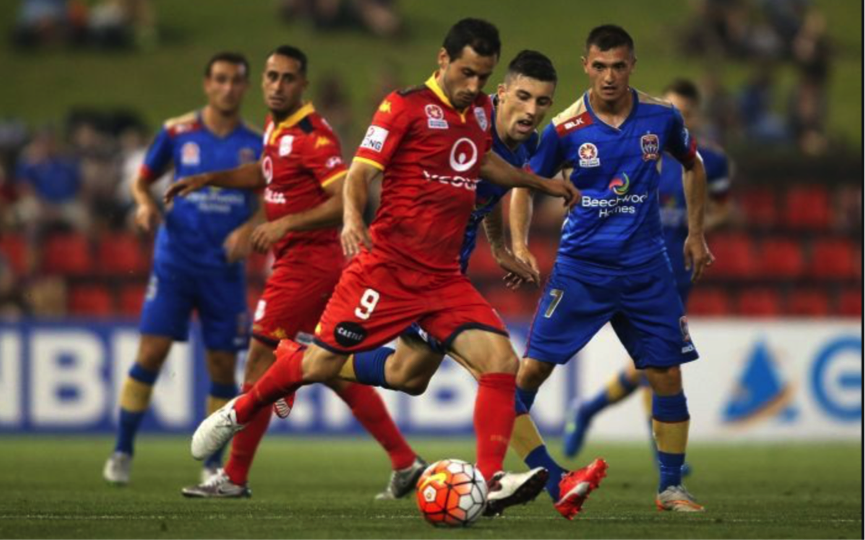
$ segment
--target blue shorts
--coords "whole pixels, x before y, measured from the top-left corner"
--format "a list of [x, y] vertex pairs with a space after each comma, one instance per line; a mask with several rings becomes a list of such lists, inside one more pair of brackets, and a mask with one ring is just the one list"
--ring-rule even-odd
[[190, 319], [194, 308], [197, 312], [201, 323], [204, 345], [207, 350], [235, 351], [247, 348], [249, 339], [249, 321], [246, 301], [245, 278], [241, 272], [235, 276], [220, 274], [195, 274], [157, 263], [153, 268], [145, 297], [139, 328], [142, 334], [166, 336], [176, 341], [184, 341], [188, 339]]
[[685, 313], [668, 260], [664, 256], [655, 262], [628, 275], [602, 275], [569, 268], [557, 263], [541, 298], [530, 332], [525, 357], [556, 364], [564, 364], [580, 351], [608, 321], [638, 368], [674, 366], [697, 359], [698, 355], [689, 335]]
[[418, 323], [413, 323], [399, 336], [404, 338], [425, 343], [429, 348], [432, 351], [439, 354], [446, 355], [447, 353], [443, 344], [423, 330]]
[[691, 279], [693, 271], [685, 269], [685, 266], [682, 242], [672, 242], [667, 238], [666, 243], [667, 253], [673, 272], [677, 287], [677, 291], [683, 305], [687, 307], [687, 302], [692, 285]]

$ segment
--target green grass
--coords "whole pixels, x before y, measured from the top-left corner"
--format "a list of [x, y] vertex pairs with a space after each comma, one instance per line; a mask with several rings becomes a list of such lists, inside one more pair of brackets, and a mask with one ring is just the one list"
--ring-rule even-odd
[[[485, 17], [500, 26], [505, 60], [524, 47], [548, 53], [557, 65], [561, 80], [556, 111], [571, 103], [586, 84], [579, 59], [583, 38], [594, 25], [612, 21], [626, 26], [636, 39], [639, 62], [632, 84], [648, 92], [657, 92], [675, 76], [699, 77], [710, 70], [722, 73], [729, 90], [735, 90], [753, 69], [743, 61], [719, 62], [685, 56], [678, 39], [689, 18], [681, 0], [578, 2], [571, 0], [547, 0], [535, 4], [511, 0], [448, 0], [399, 2], [409, 33], [398, 42], [370, 37], [355, 31], [321, 33], [302, 21], [287, 25], [278, 18], [272, 1], [206, 0], [154, 0], [162, 39], [159, 47], [142, 52], [114, 52], [57, 49], [23, 53], [0, 45], [0, 70], [8, 81], [0, 87], [0, 116], [13, 115], [34, 123], [60, 122], [72, 106], [127, 106], [142, 112], [153, 128], [167, 118], [202, 105], [200, 80], [203, 64], [215, 50], [242, 49], [253, 61], [253, 73], [259, 73], [265, 53], [282, 42], [298, 44], [310, 54], [312, 87], [324, 74], [335, 72], [344, 77], [354, 107], [353, 120], [362, 134], [374, 107], [370, 100], [378, 75], [386, 65], [394, 67], [404, 85], [422, 82], [434, 68], [434, 56], [448, 27], [464, 15]], [[834, 68], [829, 91], [829, 127], [834, 137], [858, 147], [861, 143], [862, 87], [862, 3], [848, 0], [819, 0], [814, 3], [825, 13], [834, 45], [832, 56]], [[792, 66], [785, 65], [777, 73], [780, 86], [775, 104], [782, 113], [795, 78]], [[265, 112], [256, 88], [252, 88], [245, 109], [246, 116], [260, 125]], [[0, 20], [13, 24], [18, 2], [0, 2]]]
[[[427, 538], [431, 537], [478, 538], [849, 538], [862, 537], [861, 445], [857, 444], [761, 445], [694, 445], [688, 457], [696, 470], [687, 484], [709, 510], [703, 515], [676, 515], [656, 512], [652, 501], [655, 481], [646, 444], [589, 446], [585, 456], [603, 455], [610, 463], [610, 474], [574, 523], [559, 517], [544, 494], [533, 504], [509, 510], [503, 518], [485, 519], [469, 530], [437, 530], [423, 523], [411, 499], [376, 503], [371, 497], [384, 486], [388, 473], [387, 461], [377, 446], [365, 440], [271, 438], [264, 443], [249, 482], [255, 494], [251, 500], [186, 500], [179, 495], [179, 488], [196, 480], [198, 469], [189, 456], [187, 438], [141, 437], [131, 485], [125, 488], [110, 487], [101, 481], [101, 467], [112, 443], [106, 438], [4, 437], [0, 446], [0, 538], [236, 538]], [[465, 439], [423, 439], [412, 442], [426, 458], [473, 457], [472, 442]], [[507, 466], [518, 470], [521, 465], [511, 458]]]

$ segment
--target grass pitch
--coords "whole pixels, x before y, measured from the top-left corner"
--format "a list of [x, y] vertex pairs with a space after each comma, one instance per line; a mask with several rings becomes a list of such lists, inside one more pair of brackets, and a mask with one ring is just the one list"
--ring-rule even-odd
[[[474, 527], [462, 530], [433, 529], [422, 521], [412, 499], [376, 503], [372, 497], [385, 485], [389, 472], [388, 460], [375, 444], [365, 439], [295, 439], [272, 437], [264, 442], [250, 479], [252, 500], [188, 500], [181, 497], [178, 489], [197, 480], [198, 466], [188, 455], [188, 439], [142, 436], [138, 447], [131, 485], [122, 489], [104, 484], [100, 470], [112, 446], [109, 438], [3, 437], [0, 446], [0, 538], [418, 538], [727, 538], [862, 538], [862, 452], [860, 444], [764, 445], [693, 445], [688, 457], [695, 470], [687, 485], [708, 509], [703, 515], [675, 515], [656, 511], [652, 502], [656, 479], [647, 445], [594, 445], [585, 450], [581, 463], [598, 454], [610, 462], [610, 472], [601, 489], [592, 495], [581, 515], [571, 523], [559, 517], [545, 493], [531, 505], [510, 509], [503, 518], [481, 520]], [[416, 450], [429, 460], [451, 457], [473, 459], [473, 442], [465, 439], [413, 439]], [[508, 467], [520, 471], [521, 465], [511, 456]]]

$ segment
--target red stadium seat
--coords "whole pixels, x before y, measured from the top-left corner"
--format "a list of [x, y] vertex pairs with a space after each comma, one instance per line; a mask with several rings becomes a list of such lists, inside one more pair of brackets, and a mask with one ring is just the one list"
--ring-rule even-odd
[[789, 189], [786, 196], [785, 207], [785, 223], [789, 228], [799, 229], [824, 230], [830, 225], [831, 212], [828, 193], [825, 187], [821, 185], [811, 185], [809, 186], [796, 186]]
[[707, 271], [706, 277], [711, 278], [746, 278], [753, 277], [757, 272], [757, 268], [754, 250], [751, 240], [747, 235], [740, 233], [713, 234], [708, 240], [709, 246], [716, 259], [714, 264]]
[[795, 290], [789, 299], [787, 305], [787, 313], [795, 316], [824, 317], [829, 315], [829, 300], [826, 291], [822, 290]]
[[723, 316], [730, 315], [732, 311], [730, 304], [730, 294], [720, 289], [696, 287], [693, 291], [690, 296], [688, 303], [687, 310], [688, 315], [699, 316]]
[[146, 291], [146, 283], [143, 282], [124, 285], [120, 290], [118, 311], [122, 316], [132, 318], [137, 318], [140, 314], [143, 304]]
[[145, 276], [150, 270], [150, 254], [133, 233], [110, 233], [102, 236], [99, 241], [97, 251], [98, 268], [99, 272], [106, 275], [123, 276]]
[[861, 276], [861, 251], [855, 250], [852, 242], [844, 239], [830, 239], [815, 242], [813, 246], [810, 268], [810, 272], [813, 277], [824, 279], [835, 279], [856, 278]]
[[70, 292], [68, 308], [70, 313], [74, 315], [105, 317], [110, 316], [114, 314], [113, 300], [112, 296], [105, 287], [92, 285], [84, 285], [73, 287]]
[[64, 233], [50, 236], [43, 247], [42, 270], [49, 274], [59, 274], [79, 276], [92, 273], [93, 267], [89, 241], [84, 235], [76, 233]]
[[32, 253], [23, 235], [9, 233], [0, 235], [0, 251], [7, 260], [13, 271], [18, 276], [23, 276], [28, 274], [30, 269]]
[[804, 259], [800, 243], [792, 240], [782, 239], [769, 239], [761, 243], [758, 251], [759, 255], [758, 260], [760, 264], [761, 276], [765, 278], [784, 278], [791, 279], [801, 277], [805, 270]]
[[863, 293], [862, 289], [849, 289], [842, 292], [839, 301], [838, 314], [847, 317], [855, 317], [862, 318], [863, 308]]
[[737, 199], [744, 215], [747, 225], [751, 227], [766, 228], [771, 228], [777, 226], [778, 222], [777, 198], [774, 190], [770, 188], [753, 188], [737, 194]]
[[[504, 274], [492, 254], [488, 243], [484, 237], [478, 239], [476, 248], [472, 254], [469, 264], [469, 274], [477, 278], [495, 280], [501, 278]], [[479, 229], [478, 234], [483, 235], [483, 231]]]
[[775, 317], [781, 314], [781, 303], [778, 293], [774, 289], [759, 288], [742, 291], [738, 297], [738, 313], [743, 316], [762, 317]]

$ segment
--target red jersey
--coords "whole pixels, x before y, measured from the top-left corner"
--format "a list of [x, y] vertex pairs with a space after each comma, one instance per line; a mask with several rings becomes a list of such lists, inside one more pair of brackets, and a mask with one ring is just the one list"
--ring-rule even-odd
[[[268, 221], [274, 221], [288, 214], [299, 213], [319, 205], [330, 197], [322, 188], [346, 175], [347, 169], [342, 157], [339, 140], [322, 117], [316, 113], [311, 103], [304, 105], [287, 119], [276, 125], [270, 116], [266, 121], [261, 167], [267, 185], [264, 192], [265, 210]], [[275, 267], [308, 257], [308, 248], [326, 248], [339, 247], [338, 226], [314, 230], [291, 232], [274, 245]]]
[[492, 145], [491, 129], [492, 105], [487, 95], [481, 93], [472, 104], [462, 112], [456, 110], [436, 82], [434, 74], [423, 86], [391, 93], [381, 104], [354, 159], [383, 170], [381, 204], [370, 229], [374, 250], [387, 258], [421, 271], [443, 273], [459, 273], [459, 255], [468, 219], [474, 207], [481, 161]]

